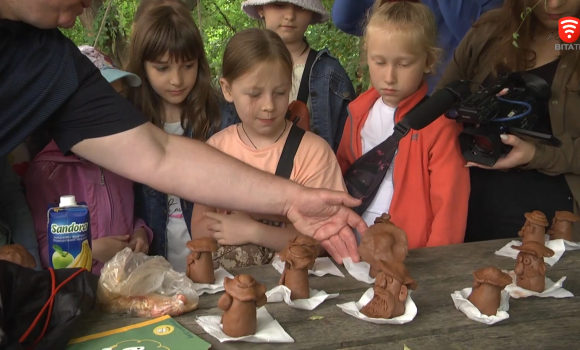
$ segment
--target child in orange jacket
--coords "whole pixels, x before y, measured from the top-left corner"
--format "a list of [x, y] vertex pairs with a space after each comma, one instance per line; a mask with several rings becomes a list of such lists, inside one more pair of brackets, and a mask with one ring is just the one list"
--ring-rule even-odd
[[[366, 51], [372, 87], [349, 105], [349, 115], [337, 154], [343, 175], [354, 161], [381, 143], [393, 133], [394, 127], [427, 93], [428, 87], [424, 80], [425, 75], [432, 72], [440, 51], [436, 46], [436, 23], [430, 9], [424, 5], [409, 1], [378, 1], [375, 6], [365, 33]], [[441, 117], [420, 131], [411, 130], [399, 143], [396, 155], [381, 184], [375, 197], [362, 216], [369, 226], [373, 224], [376, 217], [387, 211], [392, 217], [392, 221], [407, 233], [409, 248], [444, 245], [463, 242], [466, 227], [468, 200], [470, 190], [469, 173], [461, 154], [458, 139], [462, 127], [453, 121]]]

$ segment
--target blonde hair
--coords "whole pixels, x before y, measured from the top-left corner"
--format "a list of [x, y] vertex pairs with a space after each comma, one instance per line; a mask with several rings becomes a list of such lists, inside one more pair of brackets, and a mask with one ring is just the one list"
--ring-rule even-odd
[[366, 38], [369, 27], [383, 27], [388, 25], [393, 27], [399, 32], [403, 33], [411, 37], [413, 42], [421, 46], [427, 53], [427, 62], [430, 72], [435, 71], [435, 66], [439, 61], [442, 51], [437, 45], [437, 26], [435, 18], [430, 8], [425, 5], [418, 2], [408, 1], [377, 0], [374, 5], [372, 11], [369, 16], [365, 32]]

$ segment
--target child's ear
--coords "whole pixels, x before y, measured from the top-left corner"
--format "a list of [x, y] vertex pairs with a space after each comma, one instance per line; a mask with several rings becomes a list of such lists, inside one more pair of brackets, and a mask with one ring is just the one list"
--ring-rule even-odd
[[231, 91], [230, 85], [225, 78], [220, 78], [219, 82], [221, 87], [222, 93], [224, 97], [227, 102], [233, 103], [233, 97]]
[[264, 19], [264, 15], [263, 6], [257, 6], [257, 12], [260, 18], [260, 19]]

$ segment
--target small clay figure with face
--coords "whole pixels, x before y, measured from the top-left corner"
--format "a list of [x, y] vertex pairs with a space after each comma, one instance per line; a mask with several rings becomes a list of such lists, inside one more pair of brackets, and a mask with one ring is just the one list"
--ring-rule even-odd
[[512, 278], [507, 274], [494, 266], [480, 269], [474, 272], [474, 282], [472, 291], [468, 298], [471, 303], [478, 308], [481, 313], [488, 316], [492, 316], [496, 314], [501, 302], [501, 291], [508, 285], [512, 283]]
[[307, 299], [310, 297], [310, 293], [308, 275], [308, 268], [315, 258], [314, 252], [318, 252], [318, 247], [315, 247], [315, 251], [313, 251], [313, 247], [305, 245], [288, 245], [280, 254], [280, 259], [285, 262], [285, 267], [279, 282], [280, 285], [284, 285], [290, 289], [291, 293], [291, 300], [302, 299]]
[[407, 256], [408, 248], [407, 236], [405, 232], [393, 224], [390, 220], [391, 216], [385, 213], [376, 219], [374, 225], [370, 226], [361, 240], [358, 250], [362, 260], [366, 262], [370, 265], [370, 277], [375, 278], [379, 272], [378, 261], [381, 260], [387, 262], [396, 261], [403, 262]]
[[299, 246], [303, 246], [307, 247], [311, 250], [313, 257], [312, 261], [309, 265], [307, 269], [312, 270], [314, 266], [315, 260], [320, 254], [320, 245], [319, 241], [309, 236], [299, 235], [289, 241], [289, 245]]
[[517, 257], [517, 263], [514, 271], [517, 276], [516, 285], [522, 288], [539, 293], [543, 292], [545, 288], [545, 275], [546, 269], [544, 261], [544, 257], [550, 257], [554, 255], [554, 251], [546, 247], [544, 243], [540, 243], [533, 241], [528, 241], [519, 246], [512, 246], [513, 249], [521, 250]]
[[264, 306], [267, 302], [267, 298], [265, 294], [266, 288], [263, 284], [257, 283], [253, 277], [245, 274], [241, 274], [231, 279], [227, 277], [224, 280], [224, 286], [225, 292], [218, 301], [218, 308], [224, 311], [221, 321], [223, 328], [223, 332], [228, 336], [236, 338], [255, 334], [257, 329], [257, 308]]
[[403, 263], [398, 261], [388, 262], [378, 261], [380, 272], [377, 276], [374, 288], [374, 295], [370, 302], [359, 311], [368, 317], [375, 318], [384, 318], [386, 319], [398, 317], [405, 313], [405, 304], [409, 289], [416, 290], [417, 284], [411, 277], [407, 269]]
[[186, 274], [194, 283], [213, 284], [215, 281], [215, 277], [213, 265], [212, 253], [218, 249], [217, 243], [215, 239], [211, 237], [201, 237], [187, 242], [187, 248], [192, 252], [188, 255], [187, 260]]
[[522, 242], [535, 241], [542, 244], [545, 244], [545, 231], [549, 224], [545, 214], [537, 210], [530, 213], [525, 213], [526, 222], [517, 234], [522, 238]]
[[572, 229], [573, 223], [579, 221], [580, 218], [572, 213], [567, 211], [556, 211], [551, 228], [547, 232], [550, 236], [551, 240], [559, 239], [563, 239], [569, 241], [573, 241], [572, 233]]
[[37, 265], [35, 260], [31, 253], [23, 246], [19, 244], [12, 244], [10, 245], [5, 245], [0, 248], [0, 260], [6, 260], [25, 267], [33, 269], [36, 268]]

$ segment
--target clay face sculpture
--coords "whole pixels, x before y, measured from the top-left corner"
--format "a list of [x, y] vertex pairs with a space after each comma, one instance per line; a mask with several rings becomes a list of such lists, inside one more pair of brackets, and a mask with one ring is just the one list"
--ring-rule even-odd
[[291, 300], [302, 299], [308, 299], [310, 295], [308, 275], [308, 269], [310, 264], [315, 260], [315, 256], [314, 252], [318, 252], [318, 246], [313, 247], [305, 245], [295, 245], [289, 244], [280, 254], [280, 259], [285, 263], [285, 267], [279, 282], [280, 285], [284, 285], [290, 289], [291, 293]]
[[563, 239], [569, 241], [573, 241], [572, 232], [572, 224], [580, 220], [580, 218], [572, 213], [567, 211], [556, 211], [553, 221], [552, 227], [547, 232], [550, 236], [551, 240], [559, 239]]
[[554, 251], [546, 247], [544, 243], [540, 243], [533, 241], [528, 241], [519, 246], [512, 246], [513, 249], [521, 250], [517, 257], [517, 263], [514, 271], [517, 276], [516, 281], [516, 285], [522, 288], [539, 293], [543, 292], [545, 288], [545, 275], [546, 269], [544, 261], [544, 257], [550, 257], [554, 255]]
[[188, 255], [187, 260], [186, 274], [194, 283], [212, 284], [215, 282], [215, 278], [213, 264], [212, 253], [216, 251], [218, 248], [216, 240], [211, 237], [201, 237], [187, 242], [187, 248], [192, 252]]
[[542, 244], [545, 244], [545, 229], [549, 224], [545, 215], [545, 214], [539, 211], [533, 211], [533, 212], [525, 214], [526, 221], [524, 225], [517, 234], [522, 238], [522, 242], [535, 241]]
[[512, 283], [512, 278], [507, 274], [494, 266], [480, 269], [474, 272], [474, 282], [472, 291], [468, 299], [473, 305], [477, 307], [482, 314], [489, 316], [497, 315], [496, 314], [501, 302], [501, 291], [508, 285]]
[[415, 290], [418, 284], [411, 278], [407, 269], [403, 263], [398, 261], [390, 262], [379, 261], [380, 272], [377, 276], [374, 288], [374, 295], [370, 302], [359, 311], [368, 317], [389, 319], [400, 316], [405, 313], [405, 302], [408, 295], [408, 289]]
[[10, 245], [5, 245], [0, 248], [0, 260], [6, 260], [25, 267], [33, 269], [36, 268], [36, 262], [34, 258], [30, 252], [23, 246], [18, 244], [12, 244]]
[[256, 308], [264, 306], [267, 302], [267, 298], [265, 294], [266, 288], [263, 284], [257, 283], [252, 276], [242, 274], [231, 279], [227, 277], [224, 280], [224, 286], [225, 292], [218, 301], [218, 308], [224, 311], [221, 321], [223, 328], [223, 332], [230, 337], [241, 337], [255, 334], [257, 329], [257, 313]]
[[320, 245], [319, 241], [311, 237], [303, 235], [299, 235], [289, 241], [289, 245], [301, 246], [305, 246], [312, 250], [313, 260], [309, 265], [307, 269], [312, 270], [314, 266], [315, 260], [320, 254]]
[[370, 226], [361, 240], [358, 250], [362, 260], [366, 262], [371, 266], [370, 271], [370, 275], [373, 279], [378, 275], [379, 271], [378, 262], [380, 260], [387, 262], [396, 261], [403, 262], [407, 256], [408, 248], [407, 236], [405, 232], [393, 224], [390, 220], [391, 216], [385, 213], [376, 219], [374, 225]]

